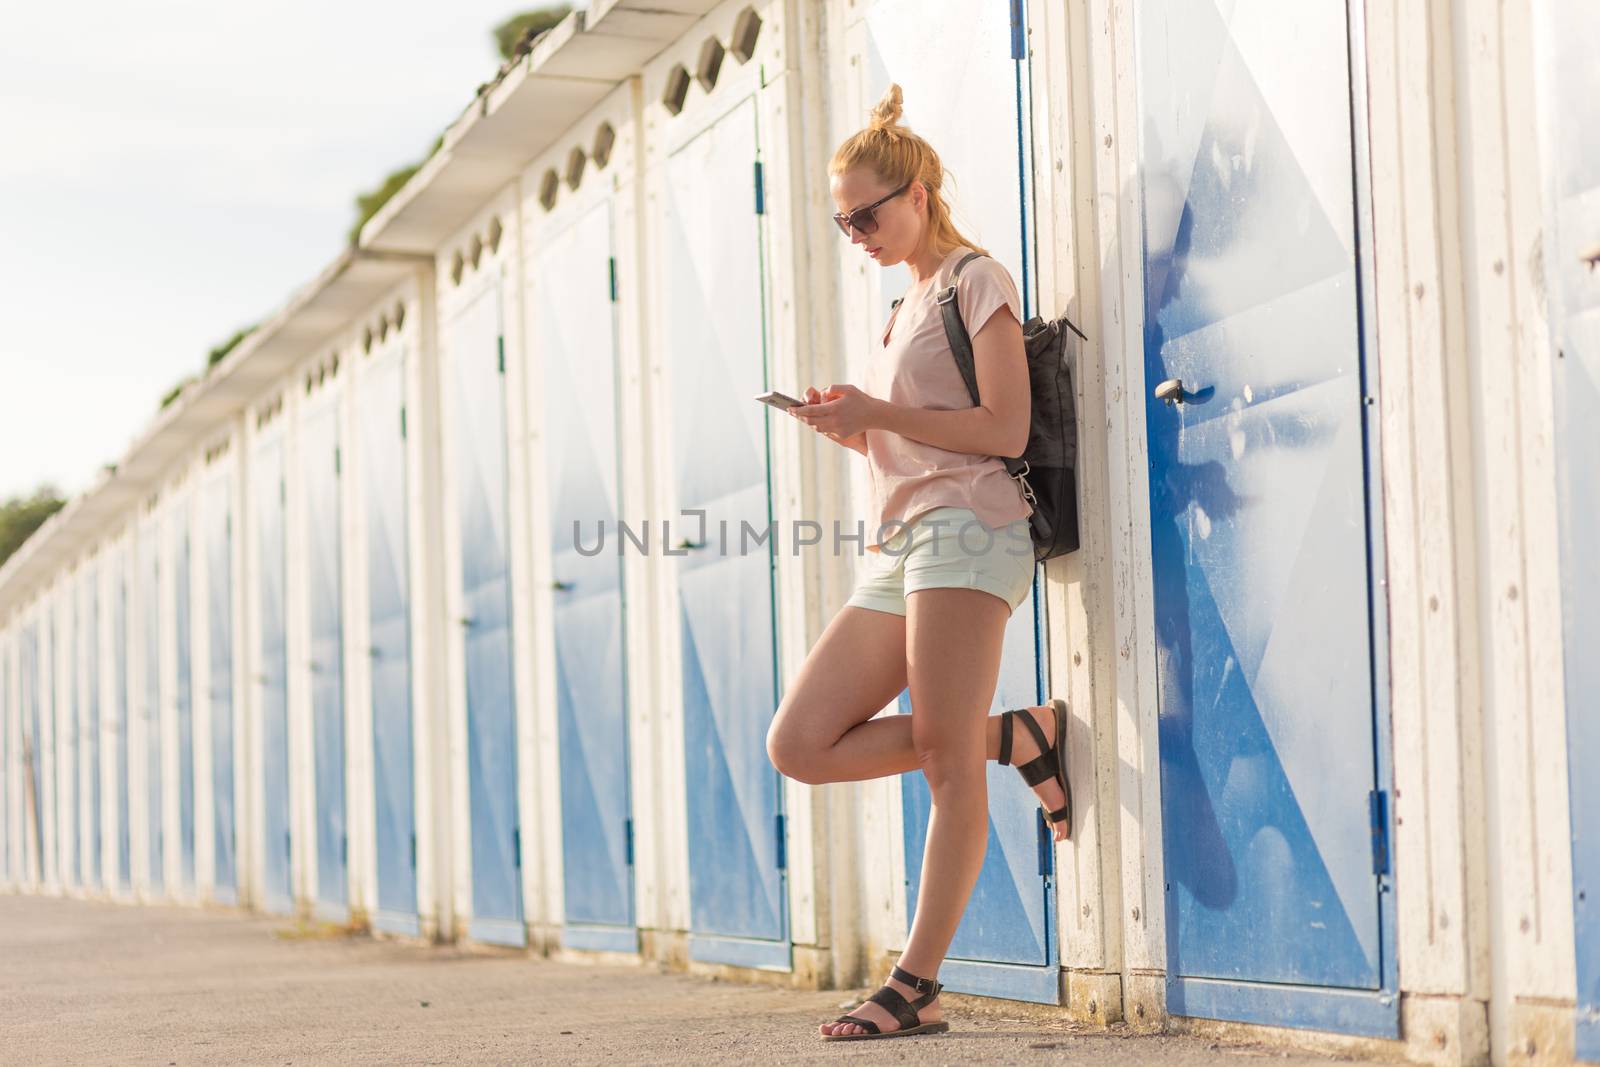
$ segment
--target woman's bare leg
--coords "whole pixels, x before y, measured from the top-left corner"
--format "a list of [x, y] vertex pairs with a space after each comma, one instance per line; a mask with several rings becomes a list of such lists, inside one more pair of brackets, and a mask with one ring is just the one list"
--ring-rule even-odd
[[897, 724], [898, 715], [868, 722], [906, 687], [906, 617], [848, 605], [837, 613], [810, 652], [793, 683], [789, 685], [769, 730], [766, 748], [775, 767], [785, 776], [810, 784], [881, 777], [917, 769], [908, 722]]
[[[987, 713], [996, 687], [1008, 608], [1002, 600], [986, 592], [969, 589], [927, 589], [908, 595], [906, 654], [913, 709], [910, 721], [914, 759], [929, 783], [932, 800], [916, 914], [900, 966], [916, 976], [931, 977], [938, 973], [981, 869], [988, 835], [985, 735]], [[875, 1022], [885, 1032], [898, 1028], [895, 1018], [870, 1001], [852, 1013]], [[828, 1023], [821, 1030], [836, 1035], [866, 1032], [851, 1023]], [[937, 1001], [920, 1011], [922, 1023], [940, 1018]], [[918, 995], [913, 989], [891, 980], [891, 985], [910, 1001]]]
[[[872, 718], [906, 687], [907, 617], [855, 607], [845, 607], [836, 615], [812, 649], [794, 682], [789, 686], [769, 730], [767, 745], [772, 764], [785, 776], [809, 784], [867, 780], [922, 769], [913, 735], [913, 716], [897, 715]], [[1013, 764], [1022, 764], [1040, 752], [1030, 733], [1019, 727], [1013, 731]], [[999, 715], [984, 720], [983, 745], [986, 759], [998, 759], [1000, 738]], [[1057, 810], [1066, 800], [1054, 779], [1048, 779], [1034, 789], [1049, 810]], [[1054, 740], [1054, 719], [1046, 706], [1031, 709], [1047, 738]], [[1055, 829], [1058, 840], [1066, 834], [1065, 826]]]

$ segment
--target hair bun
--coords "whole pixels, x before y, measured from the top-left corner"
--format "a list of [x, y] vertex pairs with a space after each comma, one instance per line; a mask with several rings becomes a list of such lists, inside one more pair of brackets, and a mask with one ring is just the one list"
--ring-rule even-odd
[[898, 83], [892, 83], [872, 110], [869, 125], [872, 130], [887, 130], [898, 125], [903, 112], [903, 93]]

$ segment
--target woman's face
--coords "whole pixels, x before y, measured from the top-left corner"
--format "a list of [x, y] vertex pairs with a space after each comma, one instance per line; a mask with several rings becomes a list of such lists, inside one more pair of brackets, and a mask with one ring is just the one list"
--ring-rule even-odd
[[[880, 266], [902, 263], [913, 255], [922, 238], [926, 216], [924, 209], [927, 194], [920, 182], [913, 182], [904, 192], [877, 206], [873, 212], [878, 227], [868, 235], [852, 226], [849, 235], [852, 244], [859, 245]], [[895, 190], [866, 167], [856, 167], [831, 177], [831, 194], [839, 212], [845, 214], [874, 203]]]

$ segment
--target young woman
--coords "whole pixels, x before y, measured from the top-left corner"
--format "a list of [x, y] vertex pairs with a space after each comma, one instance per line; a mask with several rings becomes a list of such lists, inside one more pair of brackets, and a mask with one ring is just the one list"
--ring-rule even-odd
[[[768, 753], [781, 773], [807, 783], [854, 781], [921, 770], [933, 795], [917, 909], [905, 949], [885, 986], [853, 1012], [820, 1027], [827, 1039], [861, 1039], [943, 1031], [936, 977], [982, 866], [987, 838], [986, 759], [1015, 764], [1035, 790], [1060, 840], [1071, 833], [1062, 702], [986, 716], [995, 692], [1006, 622], [1030, 590], [1035, 568], [1028, 528], [1029, 505], [998, 457], [1020, 455], [1029, 430], [1030, 396], [1017, 289], [1006, 268], [986, 255], [969, 261], [959, 274], [954, 295], [972, 340], [981, 405], [973, 406], [948, 345], [936, 299], [965, 255], [980, 250], [955, 229], [941, 195], [944, 173], [939, 157], [927, 141], [900, 124], [902, 91], [893, 85], [872, 112], [870, 125], [841, 144], [829, 165], [836, 221], [854, 244], [880, 265], [907, 264], [914, 282], [875, 342], [863, 389], [843, 383], [810, 390], [792, 414], [818, 432], [866, 457], [881, 525], [866, 538], [875, 556], [869, 573], [825, 630], [786, 695], [768, 734]], [[912, 715], [872, 718], [910, 684]]]

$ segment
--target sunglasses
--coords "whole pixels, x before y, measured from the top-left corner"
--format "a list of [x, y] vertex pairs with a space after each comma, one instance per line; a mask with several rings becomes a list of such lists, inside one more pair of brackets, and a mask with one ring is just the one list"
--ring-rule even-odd
[[878, 226], [874, 211], [880, 206], [909, 189], [911, 183], [909, 182], [898, 189], [890, 193], [871, 204], [854, 210], [848, 213], [834, 213], [832, 218], [847, 237], [854, 230], [866, 235], [876, 233]]

